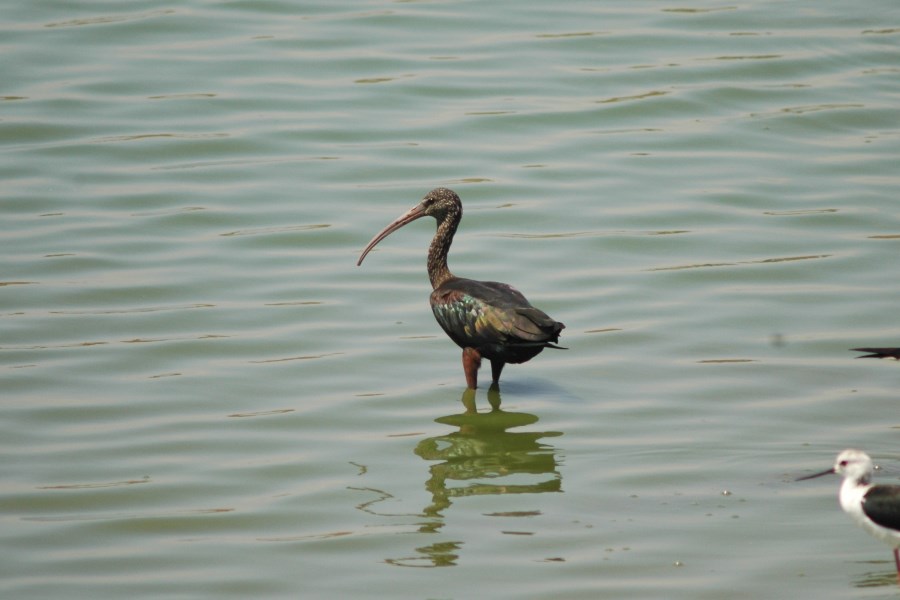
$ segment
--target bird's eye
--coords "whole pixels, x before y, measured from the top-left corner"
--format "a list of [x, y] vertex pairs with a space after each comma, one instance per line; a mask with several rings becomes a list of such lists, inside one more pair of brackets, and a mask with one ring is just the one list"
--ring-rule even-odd
[[844, 467], [845, 467], [848, 465], [848, 461], [846, 460], [842, 460], [841, 462], [840, 460], [839, 466]]

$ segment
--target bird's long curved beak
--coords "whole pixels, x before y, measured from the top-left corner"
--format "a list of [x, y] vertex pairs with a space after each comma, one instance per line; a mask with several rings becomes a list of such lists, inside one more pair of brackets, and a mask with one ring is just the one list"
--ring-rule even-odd
[[811, 479], [819, 477], [826, 475], [835, 474], [834, 467], [830, 468], [830, 469], [817, 473], [810, 475], [797, 478], [796, 481], [799, 481]]
[[425, 209], [420, 203], [399, 217], [376, 235], [372, 239], [362, 253], [356, 265], [360, 266], [367, 255], [379, 242], [398, 229], [413, 221], [425, 216]]

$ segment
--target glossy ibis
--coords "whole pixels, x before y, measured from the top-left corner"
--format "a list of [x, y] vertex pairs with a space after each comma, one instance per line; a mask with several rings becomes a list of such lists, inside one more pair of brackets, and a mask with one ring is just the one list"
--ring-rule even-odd
[[468, 387], [473, 389], [477, 387], [477, 374], [483, 356], [491, 361], [493, 383], [497, 385], [503, 367], [508, 363], [518, 364], [526, 362], [546, 348], [561, 348], [555, 344], [564, 325], [531, 305], [518, 290], [507, 284], [489, 281], [479, 281], [457, 277], [450, 272], [447, 263], [448, 252], [463, 213], [460, 197], [448, 188], [436, 188], [428, 193], [422, 201], [386, 227], [373, 238], [362, 253], [357, 263], [358, 267], [372, 248], [391, 233], [411, 222], [425, 216], [435, 217], [438, 227], [428, 250], [427, 269], [433, 290], [429, 299], [435, 318], [446, 333], [462, 350], [462, 361]]
[[898, 579], [900, 583], [900, 485], [872, 485], [871, 480], [874, 469], [872, 461], [866, 453], [855, 449], [842, 450], [831, 469], [800, 478], [798, 480], [810, 479], [830, 474], [839, 474], [844, 478], [839, 491], [839, 501], [842, 508], [857, 524], [873, 536], [892, 546]]

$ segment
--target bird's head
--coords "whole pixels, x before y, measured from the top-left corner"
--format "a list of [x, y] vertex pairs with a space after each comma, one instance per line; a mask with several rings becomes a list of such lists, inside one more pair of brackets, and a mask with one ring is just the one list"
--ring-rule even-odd
[[835, 473], [854, 480], [868, 480], [874, 470], [874, 466], [870, 457], [864, 451], [853, 449], [843, 450], [837, 457], [833, 469]]
[[837, 474], [842, 476], [847, 479], [862, 483], [868, 483], [874, 468], [872, 460], [865, 452], [855, 449], [848, 449], [843, 451], [838, 455], [832, 468], [818, 473], [798, 478], [797, 481], [810, 479], [831, 474]]
[[462, 215], [462, 205], [459, 196], [453, 191], [447, 188], [440, 187], [432, 190], [427, 194], [423, 198], [419, 205], [412, 210], [421, 210], [421, 216], [431, 216], [440, 221], [455, 214]]
[[440, 187], [432, 190], [415, 206], [392, 222], [374, 237], [361, 254], [357, 264], [359, 266], [371, 249], [387, 236], [398, 229], [422, 217], [428, 216], [433, 217], [440, 223], [447, 220], [458, 221], [462, 214], [462, 205], [459, 196], [453, 191], [447, 188]]

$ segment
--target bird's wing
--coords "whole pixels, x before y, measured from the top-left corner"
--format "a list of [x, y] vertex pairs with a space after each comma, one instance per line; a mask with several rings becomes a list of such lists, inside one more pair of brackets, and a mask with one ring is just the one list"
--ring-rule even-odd
[[564, 326], [529, 304], [522, 294], [510, 286], [493, 282], [480, 282], [469, 280], [459, 280], [452, 285], [443, 286], [432, 293], [431, 303], [436, 319], [448, 335], [461, 345], [502, 344], [531, 344], [544, 345], [558, 340], [559, 332]]
[[510, 320], [510, 324], [513, 328], [516, 336], [529, 341], [538, 342], [556, 342], [560, 332], [564, 325], [555, 321], [542, 311], [533, 307], [515, 308], [515, 318]]
[[876, 485], [869, 489], [864, 496], [862, 507], [865, 514], [877, 524], [895, 530], [900, 530], [900, 486], [890, 485]]
[[856, 358], [876, 358], [900, 360], [900, 348], [856, 348], [851, 351], [869, 353], [865, 355]]

